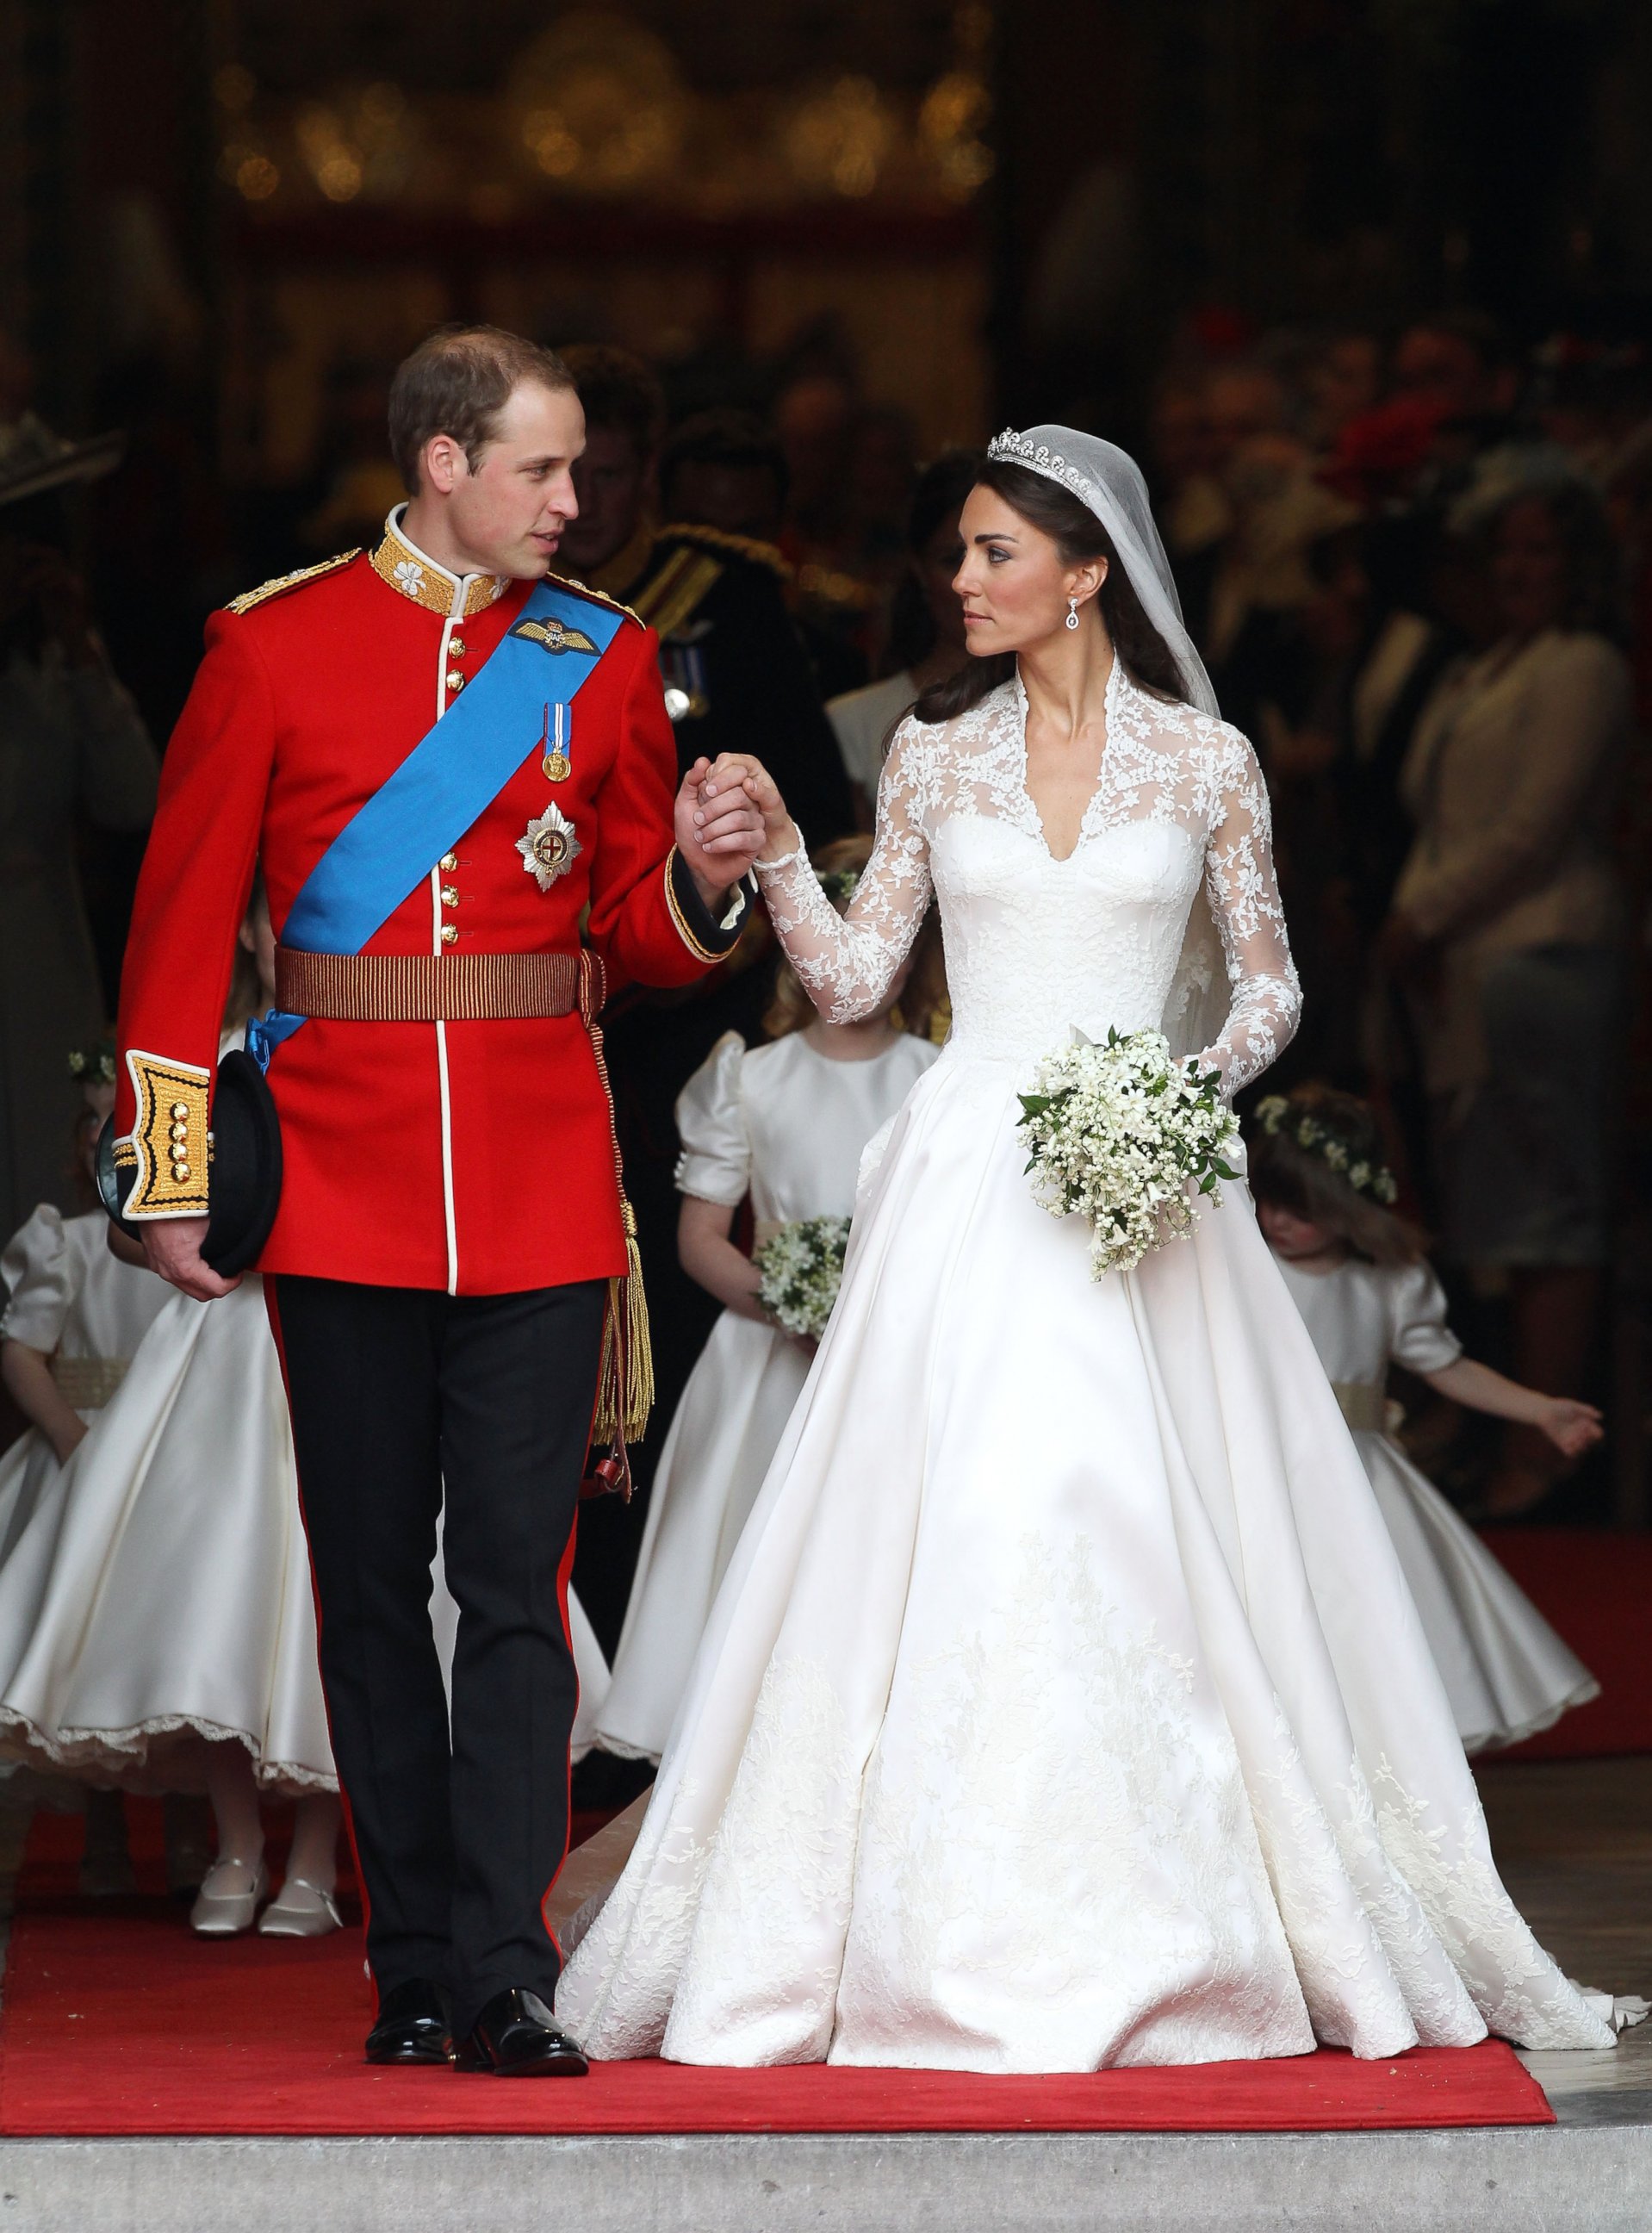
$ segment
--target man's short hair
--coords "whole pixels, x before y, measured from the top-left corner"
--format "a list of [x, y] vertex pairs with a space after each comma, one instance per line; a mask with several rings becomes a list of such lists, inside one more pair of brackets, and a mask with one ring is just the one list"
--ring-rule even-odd
[[661, 452], [658, 475], [662, 501], [670, 517], [673, 480], [683, 467], [698, 464], [764, 472], [771, 477], [777, 506], [784, 508], [789, 492], [789, 472], [780, 441], [764, 421], [752, 413], [725, 407], [702, 411], [680, 422], [670, 433]]
[[486, 443], [497, 435], [499, 416], [513, 391], [525, 381], [536, 382], [553, 393], [570, 390], [575, 384], [564, 361], [552, 350], [494, 326], [452, 323], [437, 329], [400, 365], [392, 381], [388, 406], [389, 442], [393, 459], [409, 494], [418, 495], [420, 459], [427, 443], [438, 434], [446, 434], [460, 445], [473, 471]]
[[651, 458], [660, 439], [666, 422], [666, 400], [662, 385], [647, 362], [631, 353], [613, 345], [575, 344], [563, 350], [563, 359], [579, 396], [588, 427], [619, 431], [630, 438], [641, 459]]

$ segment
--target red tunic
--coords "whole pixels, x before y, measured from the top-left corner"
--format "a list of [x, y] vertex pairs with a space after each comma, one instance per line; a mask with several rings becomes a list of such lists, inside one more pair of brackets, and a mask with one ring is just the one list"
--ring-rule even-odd
[[[168, 750], [123, 971], [118, 1134], [145, 1129], [153, 1175], [139, 1216], [200, 1214], [206, 1093], [255, 862], [261, 862], [277, 936], [291, 903], [327, 845], [393, 771], [503, 638], [532, 584], [449, 576], [392, 532], [377, 550], [211, 616], [205, 658]], [[283, 1201], [260, 1269], [478, 1295], [622, 1274], [626, 1265], [609, 1116], [586, 1026], [576, 1014], [562, 1019], [409, 1024], [310, 1020], [276, 1049], [268, 1075], [283, 1123]], [[618, 980], [666, 986], [691, 981], [726, 952], [732, 932], [711, 925], [672, 846], [675, 757], [651, 632], [628, 617], [572, 704], [568, 778], [547, 777], [539, 708], [524, 726], [522, 762], [498, 798], [363, 949], [369, 954], [573, 953], [585, 936]], [[517, 843], [552, 800], [571, 821], [581, 849], [569, 870], [543, 891]]]

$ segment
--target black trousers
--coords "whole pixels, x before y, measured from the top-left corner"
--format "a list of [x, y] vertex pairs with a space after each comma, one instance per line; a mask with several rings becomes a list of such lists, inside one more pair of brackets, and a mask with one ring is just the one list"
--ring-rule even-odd
[[[287, 1376], [301, 1493], [318, 1598], [321, 1670], [335, 1750], [368, 1906], [367, 1954], [380, 1993], [417, 1976], [446, 1985], [461, 2033], [495, 1992], [517, 1985], [552, 1998], [561, 1963], [541, 1908], [565, 1855], [569, 1826], [569, 1745], [578, 1695], [564, 1604], [579, 1488], [594, 1401], [607, 1286], [602, 1280], [501, 1296], [466, 1297], [280, 1274], [268, 1282]], [[459, 1611], [450, 1722], [430, 1620], [431, 1566], [443, 1501], [446, 1577]]]

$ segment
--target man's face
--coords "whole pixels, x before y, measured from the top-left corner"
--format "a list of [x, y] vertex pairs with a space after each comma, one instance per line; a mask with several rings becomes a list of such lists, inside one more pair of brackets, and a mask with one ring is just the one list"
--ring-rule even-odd
[[548, 571], [578, 507], [571, 470], [584, 445], [583, 412], [573, 389], [549, 390], [537, 381], [523, 381], [512, 393], [500, 413], [496, 434], [482, 448], [472, 468], [459, 452], [452, 465], [446, 523], [470, 570], [514, 578], [539, 578]]
[[574, 467], [574, 484], [577, 497], [577, 518], [569, 527], [563, 544], [563, 561], [575, 574], [586, 574], [600, 569], [632, 539], [641, 523], [649, 487], [651, 460], [639, 451], [630, 434], [620, 428], [597, 426], [589, 430], [583, 452]]

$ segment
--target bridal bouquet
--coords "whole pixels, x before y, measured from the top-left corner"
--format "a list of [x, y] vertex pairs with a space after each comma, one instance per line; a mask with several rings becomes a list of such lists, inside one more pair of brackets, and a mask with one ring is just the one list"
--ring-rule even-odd
[[1091, 1276], [1134, 1268], [1151, 1249], [1192, 1229], [1205, 1196], [1219, 1204], [1216, 1180], [1237, 1175], [1225, 1158], [1240, 1135], [1238, 1121], [1222, 1097], [1220, 1074], [1173, 1059], [1163, 1034], [1146, 1030], [1123, 1034], [1111, 1029], [1103, 1045], [1075, 1032], [1072, 1045], [1041, 1062], [1031, 1092], [1020, 1094], [1035, 1197], [1055, 1217], [1080, 1213], [1092, 1227]]
[[760, 1274], [758, 1299], [768, 1315], [790, 1334], [817, 1339], [823, 1331], [838, 1295], [851, 1221], [842, 1216], [820, 1216], [784, 1223], [761, 1242], [753, 1257]]

